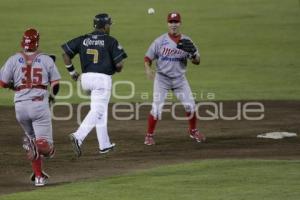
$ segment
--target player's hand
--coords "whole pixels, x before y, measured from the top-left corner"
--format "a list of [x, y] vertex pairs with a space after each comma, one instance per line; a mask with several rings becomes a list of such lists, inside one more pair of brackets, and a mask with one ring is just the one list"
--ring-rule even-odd
[[146, 75], [149, 80], [153, 80], [155, 76], [155, 72], [151, 69], [147, 69], [146, 71]]
[[77, 81], [80, 75], [79, 73], [75, 72], [75, 73], [71, 75], [71, 78], [75, 81]]
[[9, 81], [7, 88], [11, 90], [15, 90], [14, 83], [14, 81], [10, 80], [12, 81]]

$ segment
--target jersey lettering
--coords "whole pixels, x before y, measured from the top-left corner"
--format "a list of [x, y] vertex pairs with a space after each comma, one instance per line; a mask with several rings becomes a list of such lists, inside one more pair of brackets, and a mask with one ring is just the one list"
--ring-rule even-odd
[[116, 69], [115, 65], [127, 57], [127, 56], [123, 49], [119, 44], [117, 40], [101, 31], [94, 31], [94, 32], [77, 37], [73, 39], [62, 45], [63, 50], [72, 58], [78, 53], [80, 57], [81, 68], [83, 73], [93, 72], [94, 73], [101, 73], [111, 75], [115, 73]]
[[42, 83], [42, 68], [33, 68], [33, 84], [37, 85], [41, 85]]
[[29, 87], [31, 86], [31, 81], [32, 83], [31, 78], [31, 66], [27, 65], [29, 66], [23, 67], [22, 68], [22, 72], [24, 73], [24, 77], [22, 79], [22, 84], [26, 84], [28, 88]]
[[164, 47], [162, 51], [162, 55], [165, 56], [172, 56], [177, 54], [178, 55], [182, 55], [185, 53], [181, 50], [177, 49], [173, 49], [165, 47]]
[[32, 84], [37, 85], [41, 85], [42, 83], [42, 68], [32, 68], [31, 66], [27, 66], [22, 68], [22, 72], [24, 73], [24, 77], [22, 79], [22, 84], [24, 84], [28, 86], [29, 88]]
[[[185, 74], [187, 63], [188, 58], [189, 60], [189, 54], [177, 48], [177, 43], [170, 37], [168, 33], [165, 33], [154, 40], [148, 49], [145, 56], [146, 57], [150, 58], [152, 60], [156, 60], [156, 71], [167, 76], [172, 78], [179, 77], [183, 76]], [[183, 35], [179, 36], [182, 38], [188, 38], [187, 36]]]
[[102, 46], [103, 48], [104, 44], [104, 40], [91, 40], [90, 38], [86, 38], [85, 40], [84, 38], [83, 45], [87, 47], [90, 46]]
[[96, 64], [98, 63], [99, 55], [99, 51], [96, 49], [87, 49], [87, 52], [86, 53], [90, 55], [93, 55], [93, 63]]

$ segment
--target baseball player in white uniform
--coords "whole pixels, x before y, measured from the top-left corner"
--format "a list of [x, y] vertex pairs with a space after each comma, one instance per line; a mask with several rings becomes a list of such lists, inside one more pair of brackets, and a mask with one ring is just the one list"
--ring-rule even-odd
[[91, 99], [90, 110], [76, 132], [69, 135], [75, 153], [79, 158], [82, 154], [81, 147], [83, 142], [93, 128], [96, 128], [97, 137], [99, 145], [99, 153], [106, 153], [110, 151], [115, 147], [115, 143], [111, 143], [108, 132], [107, 126], [108, 110], [108, 106], [111, 94], [112, 82], [112, 75], [121, 71], [124, 65], [124, 59], [127, 58], [127, 54], [119, 43], [114, 37], [110, 36], [111, 17], [106, 13], [100, 13], [94, 17], [94, 31], [90, 33], [77, 37], [69, 41], [62, 45], [62, 49], [64, 50], [63, 57], [66, 67], [73, 79], [76, 81], [79, 75], [76, 71], [72, 63], [72, 60], [78, 53], [80, 58], [82, 74], [81, 77], [81, 85], [84, 91], [90, 91]]
[[[33, 173], [30, 179], [34, 182], [35, 186], [44, 186], [49, 177], [42, 169], [42, 158], [53, 158], [55, 151], [53, 141], [51, 116], [49, 106], [49, 99], [53, 100], [59, 89], [59, 81], [61, 77], [54, 62], [53, 58], [44, 53], [38, 51], [39, 41], [39, 33], [35, 28], [30, 28], [24, 32], [21, 44], [23, 50], [15, 54], [9, 58], [1, 69], [0, 87], [13, 89], [15, 92], [14, 100], [15, 106], [16, 117], [19, 123], [25, 132], [25, 136], [23, 140], [23, 147], [26, 151], [28, 159], [31, 161]], [[47, 88], [50, 85], [51, 94], [49, 95]]]
[[[173, 12], [168, 14], [167, 18], [168, 26], [168, 32], [156, 38], [147, 51], [144, 60], [145, 70], [148, 78], [154, 80], [153, 102], [151, 111], [148, 118], [148, 129], [145, 138], [144, 145], [154, 145], [155, 143], [153, 136], [157, 120], [161, 118], [161, 114], [165, 99], [169, 90], [171, 90], [181, 102], [184, 106], [189, 122], [189, 128], [188, 132], [191, 138], [195, 139], [198, 142], [205, 142], [205, 137], [196, 127], [195, 101], [192, 94], [189, 84], [185, 76], [187, 61], [190, 60], [193, 64], [198, 65], [200, 64], [200, 55], [199, 51], [188, 36], [180, 33], [181, 17], [178, 12]], [[154, 60], [156, 60], [156, 72], [154, 75], [154, 71], [151, 66]]]

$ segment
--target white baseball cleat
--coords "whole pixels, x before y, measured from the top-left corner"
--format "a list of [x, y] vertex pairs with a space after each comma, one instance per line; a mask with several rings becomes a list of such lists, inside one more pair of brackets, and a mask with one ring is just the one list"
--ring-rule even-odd
[[146, 134], [144, 144], [150, 146], [155, 144], [155, 142], [153, 136], [155, 134], [148, 134], [150, 133]]
[[[50, 177], [45, 171], [42, 171], [42, 177], [43, 177], [47, 179], [51, 178]], [[34, 171], [30, 176], [30, 181], [35, 182], [35, 176]]]
[[201, 143], [201, 142], [205, 142], [206, 140], [206, 139], [205, 135], [201, 133], [198, 129], [194, 129], [189, 132], [190, 137], [194, 139], [198, 142]]
[[100, 154], [104, 154], [109, 152], [109, 151], [113, 150], [116, 145], [115, 143], [111, 143], [111, 146], [103, 149], [100, 149], [99, 152]]
[[40, 187], [46, 185], [47, 183], [48, 178], [46, 177], [41, 176], [37, 176], [36, 178], [35, 176], [35, 185], [36, 187]]

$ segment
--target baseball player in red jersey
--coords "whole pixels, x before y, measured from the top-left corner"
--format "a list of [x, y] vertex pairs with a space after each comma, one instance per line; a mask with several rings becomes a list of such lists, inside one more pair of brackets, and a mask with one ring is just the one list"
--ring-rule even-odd
[[[189, 122], [189, 127], [188, 132], [191, 138], [195, 139], [198, 142], [205, 142], [205, 136], [197, 130], [196, 123], [195, 104], [189, 84], [185, 76], [187, 61], [190, 60], [193, 64], [198, 65], [200, 64], [200, 53], [188, 36], [180, 33], [181, 17], [178, 12], [173, 12], [168, 14], [167, 18], [168, 26], [168, 32], [156, 38], [147, 51], [144, 60], [146, 74], [149, 79], [154, 79], [153, 102], [151, 111], [148, 118], [148, 129], [145, 138], [144, 145], [154, 145], [155, 143], [153, 136], [157, 120], [160, 119], [165, 99], [169, 90], [171, 90], [181, 102], [184, 106]], [[152, 69], [151, 65], [153, 60], [156, 60], [156, 74]]]
[[[51, 115], [49, 107], [49, 100], [53, 101], [54, 97], [59, 92], [59, 81], [61, 77], [54, 62], [54, 59], [42, 52], [38, 51], [39, 41], [39, 32], [33, 28], [25, 30], [21, 43], [22, 51], [18, 52], [9, 58], [1, 69], [0, 74], [0, 87], [13, 89], [15, 92], [14, 100], [15, 106], [16, 117], [19, 123], [25, 132], [25, 136], [23, 140], [23, 147], [27, 154], [27, 158], [31, 161], [33, 173], [31, 179], [34, 183], [35, 186], [44, 186], [46, 183], [49, 177], [42, 169], [42, 158], [53, 158], [55, 151], [53, 141]], [[50, 96], [47, 89], [50, 84]]]

